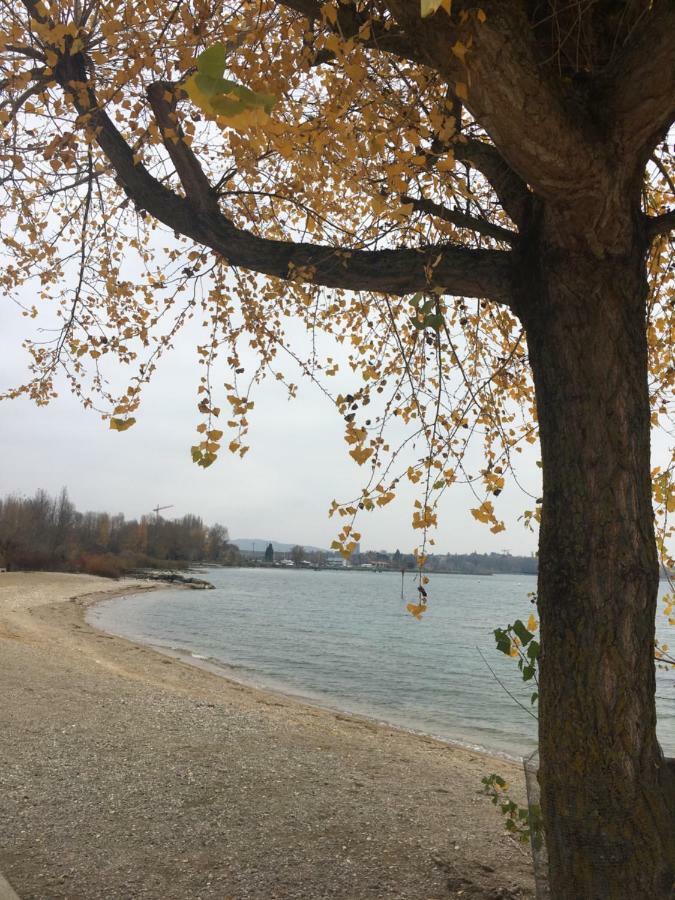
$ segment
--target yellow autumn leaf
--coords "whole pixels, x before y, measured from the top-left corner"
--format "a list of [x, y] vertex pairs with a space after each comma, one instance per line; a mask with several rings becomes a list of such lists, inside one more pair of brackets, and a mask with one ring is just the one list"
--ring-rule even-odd
[[322, 4], [321, 11], [322, 15], [326, 18], [327, 21], [334, 25], [337, 23], [337, 9], [333, 6], [328, 3]]
[[109, 426], [111, 430], [121, 432], [125, 431], [134, 425], [136, 420], [133, 416], [125, 419], [117, 418], [111, 418]]
[[373, 453], [372, 448], [356, 447], [350, 451], [349, 450], [350, 455], [359, 465], [363, 465], [370, 457]]
[[395, 497], [395, 493], [392, 491], [388, 491], [376, 498], [376, 502], [378, 506], [382, 507], [386, 505], [392, 501]]
[[531, 632], [535, 632], [538, 626], [537, 620], [533, 614], [530, 614], [527, 624], [527, 629]]
[[451, 48], [452, 52], [456, 57], [460, 59], [463, 64], [465, 63], [465, 58], [469, 48], [461, 41], [457, 41]]
[[421, 16], [424, 18], [429, 16], [436, 12], [439, 8], [443, 8], [450, 16], [452, 4], [452, 0], [421, 0]]
[[487, 523], [494, 520], [494, 506], [489, 500], [482, 503], [480, 507], [470, 510], [473, 517], [479, 521], [485, 523]]
[[427, 605], [422, 603], [416, 604], [412, 603], [408, 603], [406, 607], [407, 611], [414, 617], [418, 620], [421, 620], [422, 615], [427, 609]]

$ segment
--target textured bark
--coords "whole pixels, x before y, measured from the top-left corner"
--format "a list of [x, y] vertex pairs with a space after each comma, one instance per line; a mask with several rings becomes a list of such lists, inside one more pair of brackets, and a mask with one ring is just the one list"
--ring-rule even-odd
[[539, 600], [542, 646], [540, 681], [540, 777], [553, 900], [654, 900], [671, 896], [675, 867], [675, 793], [656, 738], [655, 681], [653, 650], [658, 571], [650, 488], [650, 417], [647, 376], [645, 247], [637, 216], [616, 214], [626, 225], [624, 251], [599, 257], [565, 229], [555, 215], [546, 210], [532, 228], [522, 264], [523, 284], [520, 311], [526, 326], [538, 404], [544, 484], [540, 539]]

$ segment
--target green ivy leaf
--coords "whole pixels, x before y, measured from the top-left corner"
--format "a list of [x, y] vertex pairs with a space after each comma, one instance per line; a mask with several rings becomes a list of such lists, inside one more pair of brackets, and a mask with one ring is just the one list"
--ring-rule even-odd
[[521, 620], [517, 619], [514, 623], [512, 627], [515, 634], [518, 638], [523, 646], [526, 647], [534, 637], [534, 636], [526, 627]]
[[438, 332], [442, 329], [444, 322], [443, 316], [439, 314], [431, 315], [426, 317], [425, 322], [426, 327], [430, 328], [437, 332]]
[[540, 644], [536, 640], [532, 640], [527, 649], [527, 654], [528, 658], [534, 662], [538, 659], [540, 650]]
[[505, 630], [499, 628], [494, 630], [494, 634], [496, 642], [497, 649], [509, 657], [511, 652], [511, 640], [508, 634]]

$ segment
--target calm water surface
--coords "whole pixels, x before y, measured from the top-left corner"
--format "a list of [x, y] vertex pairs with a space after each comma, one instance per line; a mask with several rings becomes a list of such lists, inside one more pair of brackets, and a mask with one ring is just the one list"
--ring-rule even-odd
[[[495, 651], [492, 630], [521, 617], [525, 622], [533, 609], [527, 595], [537, 587], [534, 576], [433, 576], [429, 588], [429, 610], [420, 623], [405, 612], [405, 603], [415, 598], [413, 577], [406, 574], [402, 601], [400, 573], [308, 571], [253, 569], [209, 569], [204, 576], [217, 587], [212, 591], [165, 590], [112, 600], [91, 609], [88, 621], [106, 631], [208, 660], [222, 667], [225, 674], [240, 681], [292, 693], [321, 704], [375, 717], [389, 723], [462, 743], [516, 756], [530, 753], [536, 746], [536, 721], [508, 695], [498, 680], [528, 707], [532, 687], [523, 685], [514, 663]], [[658, 673], [659, 734], [666, 754], [675, 757], [675, 673]], [[675, 631], [660, 614], [657, 623], [661, 638], [675, 646]]]

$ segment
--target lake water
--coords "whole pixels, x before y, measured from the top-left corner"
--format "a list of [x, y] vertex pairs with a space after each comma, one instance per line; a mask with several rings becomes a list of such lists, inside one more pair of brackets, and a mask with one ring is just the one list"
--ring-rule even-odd
[[[533, 686], [521, 683], [515, 663], [496, 651], [491, 630], [521, 617], [525, 622], [533, 610], [527, 594], [536, 590], [535, 576], [431, 576], [428, 610], [420, 622], [405, 612], [405, 603], [415, 599], [416, 586], [410, 573], [405, 576], [402, 601], [400, 573], [255, 569], [208, 569], [204, 576], [216, 586], [214, 591], [163, 590], [120, 598], [94, 606], [88, 613], [89, 622], [106, 631], [212, 662], [236, 680], [297, 695], [319, 704], [364, 715], [463, 744], [513, 756], [527, 755], [536, 747], [536, 721], [508, 695], [498, 680], [528, 707]], [[667, 755], [675, 756], [675, 673], [658, 672], [659, 737]], [[675, 635], [659, 612], [658, 632], [673, 647]]]

